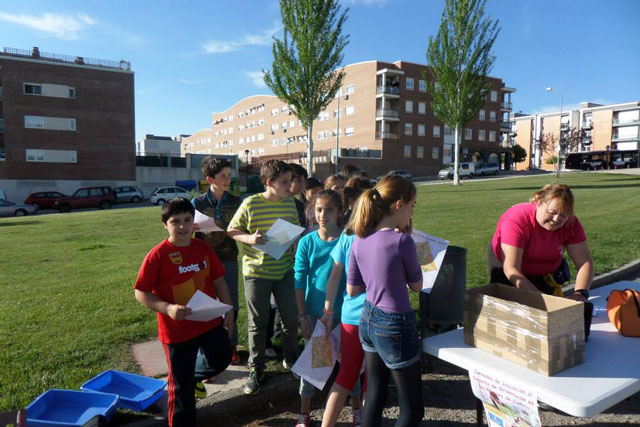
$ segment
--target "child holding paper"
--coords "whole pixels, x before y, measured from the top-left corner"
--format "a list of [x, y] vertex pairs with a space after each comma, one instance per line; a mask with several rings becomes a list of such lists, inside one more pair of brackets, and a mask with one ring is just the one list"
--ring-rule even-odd
[[353, 227], [357, 237], [351, 247], [347, 280], [347, 292], [352, 297], [367, 291], [361, 314], [359, 330], [360, 339], [365, 355], [367, 380], [366, 401], [363, 413], [363, 425], [370, 427], [379, 426], [386, 401], [389, 377], [393, 379], [397, 389], [400, 413], [396, 426], [418, 426], [424, 415], [421, 375], [420, 352], [415, 316], [410, 303], [407, 287], [418, 293], [422, 288], [423, 275], [418, 260], [415, 243], [411, 237], [411, 221], [416, 200], [416, 187], [409, 181], [399, 176], [386, 176], [372, 189], [366, 190], [359, 198], [353, 213], [354, 220]]
[[[169, 366], [168, 385], [168, 416], [169, 426], [196, 426], [195, 383], [225, 370], [231, 361], [231, 349], [229, 337], [233, 327], [233, 311], [228, 312], [223, 319], [219, 317], [209, 321], [192, 321], [187, 319], [192, 311], [185, 306], [198, 290], [213, 298], [219, 297], [221, 302], [232, 305], [224, 277], [224, 269], [216, 255], [206, 243], [192, 238], [194, 209], [189, 200], [182, 198], [169, 200], [162, 208], [162, 221], [169, 234], [168, 238], [153, 248], [144, 259], [134, 286], [136, 299], [144, 306], [157, 312], [159, 340], [163, 343]], [[205, 356], [195, 364], [199, 347]]]
[[[334, 319], [339, 320], [345, 283], [344, 279], [340, 284], [339, 301], [337, 301], [332, 312], [327, 312], [323, 310], [325, 298], [326, 285], [333, 265], [330, 254], [337, 242], [341, 232], [343, 208], [341, 197], [337, 192], [330, 190], [323, 190], [316, 195], [311, 203], [319, 229], [304, 236], [299, 242], [296, 253], [295, 262], [295, 290], [300, 328], [305, 341], [310, 339], [317, 321], [323, 314], [332, 315]], [[295, 427], [306, 427], [310, 425], [310, 407], [315, 388], [312, 384], [301, 378], [300, 383], [301, 409], [298, 422]]]
[[278, 160], [269, 160], [262, 165], [260, 175], [266, 190], [245, 199], [229, 224], [227, 231], [229, 236], [243, 244], [243, 265], [244, 287], [248, 313], [249, 363], [249, 377], [244, 387], [245, 395], [258, 393], [264, 373], [265, 361], [265, 346], [270, 308], [270, 295], [273, 293], [282, 321], [282, 340], [284, 356], [283, 365], [286, 369], [291, 369], [297, 357], [297, 314], [293, 280], [293, 246], [288, 247], [283, 255], [277, 259], [253, 246], [267, 243], [264, 235], [279, 218], [292, 224], [299, 225], [297, 211], [293, 199], [288, 196], [291, 183], [291, 169], [286, 163]]

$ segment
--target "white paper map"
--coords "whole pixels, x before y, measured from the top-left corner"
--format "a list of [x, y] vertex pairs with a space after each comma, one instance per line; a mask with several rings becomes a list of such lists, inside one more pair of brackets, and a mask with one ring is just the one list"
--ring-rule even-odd
[[312, 367], [314, 359], [324, 358], [325, 354], [317, 354], [319, 345], [316, 345], [316, 354], [313, 353], [314, 349], [313, 338], [322, 338], [326, 336], [326, 329], [324, 325], [321, 321], [317, 321], [310, 340], [307, 342], [303, 351], [293, 366], [292, 371], [306, 380], [321, 391], [324, 388], [333, 370], [335, 363], [338, 358], [338, 351], [340, 347], [340, 327], [335, 327], [329, 335], [328, 339], [331, 351], [331, 357], [332, 359], [330, 363], [322, 363], [326, 366], [315, 368]]
[[489, 427], [540, 427], [541, 423], [538, 412], [537, 395], [537, 389], [525, 383], [515, 380], [505, 373], [483, 367], [479, 368], [471, 366], [469, 370], [469, 376], [474, 395], [484, 403], [485, 410]]
[[252, 246], [254, 249], [259, 250], [268, 254], [278, 261], [284, 253], [304, 230], [304, 228], [290, 223], [280, 218], [278, 218], [267, 232], [265, 235], [267, 242], [266, 244]]
[[214, 218], [208, 216], [201, 213], [201, 212], [196, 209], [194, 219], [194, 224], [199, 225], [199, 231], [207, 233], [210, 232], [220, 231], [224, 231], [216, 224]]
[[189, 301], [186, 306], [192, 310], [192, 313], [186, 317], [187, 320], [198, 321], [208, 321], [221, 316], [233, 308], [233, 306], [225, 304], [207, 295], [199, 290], [198, 289]]
[[418, 230], [413, 230], [412, 234], [418, 255], [418, 260], [421, 266], [423, 277], [423, 285], [422, 292], [429, 293], [431, 292], [444, 258], [449, 241], [435, 237]]

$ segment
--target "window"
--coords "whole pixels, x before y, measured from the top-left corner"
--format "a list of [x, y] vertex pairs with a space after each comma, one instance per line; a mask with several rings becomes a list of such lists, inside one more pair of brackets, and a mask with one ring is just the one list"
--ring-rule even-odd
[[454, 135], [454, 133], [453, 129], [448, 126], [449, 125], [444, 125], [444, 135], [448, 135], [450, 136]]
[[413, 101], [409, 100], [406, 100], [405, 103], [405, 112], [408, 113], [412, 113], [413, 111]]
[[416, 157], [419, 158], [424, 158], [424, 146], [417, 146], [416, 149]]
[[333, 118], [337, 118], [340, 112], [340, 111], [336, 109], [336, 110], [333, 111]]
[[329, 115], [328, 112], [324, 111], [319, 114], [318, 119], [320, 121], [324, 121], [329, 119]]
[[238, 140], [238, 144], [240, 145], [244, 144], [244, 138], [242, 137], [241, 136]]
[[497, 91], [493, 90], [490, 93], [490, 100], [493, 102], [497, 102], [498, 98]]
[[25, 83], [24, 86], [24, 94], [41, 95], [42, 93], [42, 87], [41, 85]]
[[425, 125], [423, 124], [418, 124], [417, 128], [417, 132], [418, 136], [425, 136]]
[[481, 141], [485, 141], [485, 130], [479, 130], [478, 133], [478, 139]]
[[496, 122], [496, 112], [494, 111], [490, 111], [490, 122]]
[[345, 129], [345, 136], [352, 136], [354, 133], [354, 128], [352, 127], [348, 127], [346, 128]]
[[258, 120], [258, 126], [260, 126], [264, 125], [264, 118], [263, 120], [262, 118]]
[[44, 117], [40, 116], [25, 116], [25, 128], [30, 128], [43, 129], [44, 127]]
[[439, 151], [440, 151], [439, 147], [433, 147], [432, 150], [432, 159], [438, 159], [439, 157]]
[[27, 162], [37, 162], [60, 163], [77, 163], [77, 152], [73, 150], [53, 150], [31, 149], [27, 149], [25, 152]]
[[329, 131], [322, 131], [318, 133], [318, 139], [320, 140], [327, 139], [329, 136]]
[[288, 110], [288, 106], [284, 105], [286, 106], [282, 106], [281, 109], [282, 112], [286, 112]]
[[496, 140], [496, 132], [494, 131], [489, 131], [489, 141], [491, 142], [495, 142]]
[[412, 78], [406, 78], [406, 89], [409, 90], [414, 90], [414, 79]]
[[351, 94], [355, 92], [355, 85], [352, 84], [345, 87], [345, 95], [347, 95]]
[[26, 161], [29, 162], [44, 162], [45, 160], [45, 150], [27, 149], [26, 152]]
[[69, 98], [75, 98], [75, 88], [71, 88], [71, 87], [67, 90], [69, 90]]
[[465, 129], [465, 140], [471, 140], [472, 138], [472, 129], [466, 128]]
[[404, 158], [411, 158], [412, 151], [412, 147], [409, 145], [404, 145]]
[[481, 109], [479, 112], [479, 119], [480, 121], [484, 121], [485, 119], [485, 110]]
[[353, 106], [349, 106], [345, 108], [345, 115], [353, 115], [355, 112], [355, 107]]
[[72, 119], [74, 118], [70, 119], [69, 120], [69, 130], [72, 131], [76, 131], [76, 119]]
[[427, 89], [427, 85], [425, 80], [420, 79], [419, 82], [419, 91], [422, 92], [426, 92]]
[[276, 139], [272, 139], [271, 141], [271, 145], [273, 146], [277, 146], [278, 144], [278, 140]]
[[419, 102], [418, 107], [418, 113], [423, 115], [426, 114], [426, 103], [424, 102]]
[[413, 131], [412, 133], [413, 126], [412, 128], [412, 123], [405, 123], [404, 128], [404, 134], [407, 135], [412, 135]]
[[275, 116], [278, 115], [278, 108], [275, 108], [271, 110], [271, 116]]
[[438, 125], [434, 125], [433, 128], [433, 136], [436, 137], [440, 137], [440, 126]]
[[279, 124], [277, 123], [271, 125], [271, 130], [272, 132], [278, 130], [279, 128]]
[[289, 128], [291, 128], [295, 127], [295, 120], [290, 120], [289, 123]]

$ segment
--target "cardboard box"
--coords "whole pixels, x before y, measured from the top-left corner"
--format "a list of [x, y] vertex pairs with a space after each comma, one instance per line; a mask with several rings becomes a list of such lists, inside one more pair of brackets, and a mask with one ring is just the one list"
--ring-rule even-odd
[[492, 284], [487, 286], [467, 290], [465, 295], [464, 338], [465, 343], [546, 375], [551, 375], [584, 362], [585, 353], [584, 344], [584, 311], [583, 304], [576, 301], [524, 290], [500, 284]]

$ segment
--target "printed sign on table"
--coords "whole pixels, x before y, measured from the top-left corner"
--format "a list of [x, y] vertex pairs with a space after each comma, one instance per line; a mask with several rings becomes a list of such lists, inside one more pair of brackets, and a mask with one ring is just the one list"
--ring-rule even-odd
[[538, 412], [537, 395], [537, 388], [513, 379], [502, 373], [490, 369], [471, 367], [469, 371], [470, 381], [474, 395], [483, 402], [489, 427], [540, 427], [541, 423]]
[[422, 292], [430, 293], [432, 289], [443, 261], [449, 242], [446, 240], [438, 238], [418, 230], [413, 230], [412, 234], [418, 255], [418, 260], [421, 266], [423, 274], [423, 287]]

